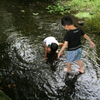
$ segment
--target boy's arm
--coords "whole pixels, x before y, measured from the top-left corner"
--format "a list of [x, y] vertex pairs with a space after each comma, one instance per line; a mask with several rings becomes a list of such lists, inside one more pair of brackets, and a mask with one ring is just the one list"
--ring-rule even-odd
[[62, 53], [66, 47], [67, 47], [68, 43], [69, 42], [65, 41], [61, 49], [58, 54], [58, 59]]
[[63, 46], [64, 43], [59, 43], [59, 46]]
[[91, 40], [89, 36], [85, 34], [84, 37], [87, 41], [88, 40], [91, 46], [94, 47], [95, 45]]

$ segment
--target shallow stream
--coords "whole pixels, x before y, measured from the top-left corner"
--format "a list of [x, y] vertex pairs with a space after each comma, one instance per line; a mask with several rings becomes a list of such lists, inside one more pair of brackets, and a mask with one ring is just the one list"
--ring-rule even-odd
[[45, 8], [48, 4], [41, 2], [30, 3], [24, 4], [22, 2], [10, 0], [2, 0], [4, 1], [0, 1], [0, 89], [13, 100], [100, 100], [100, 35], [87, 33], [95, 43], [97, 47], [93, 48], [92, 49], [89, 45], [88, 40], [87, 42], [84, 38], [82, 41], [83, 47], [82, 58], [85, 71], [84, 75], [79, 73], [75, 70], [80, 67], [78, 67], [77, 63], [73, 63], [72, 68], [72, 73], [68, 74], [63, 70], [65, 66], [66, 68], [65, 59], [67, 51], [66, 49], [63, 54], [59, 60], [57, 59], [53, 59], [47, 62], [45, 61], [43, 56], [44, 52], [44, 50], [43, 39], [47, 37], [48, 36], [52, 36], [56, 37], [59, 41], [59, 42], [63, 42], [63, 37], [66, 31], [61, 27], [60, 21], [62, 17], [62, 15], [54, 14], [48, 14]]

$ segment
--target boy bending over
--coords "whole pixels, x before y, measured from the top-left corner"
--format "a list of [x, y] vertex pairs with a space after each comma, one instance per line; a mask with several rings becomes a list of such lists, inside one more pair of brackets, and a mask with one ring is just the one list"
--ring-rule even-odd
[[57, 53], [58, 46], [62, 46], [64, 44], [62, 43], [57, 43], [59, 42], [55, 39], [56, 38], [51, 36], [46, 38], [45, 38], [43, 42], [44, 42], [45, 46], [44, 53], [44, 59], [47, 60], [48, 59], [47, 54], [52, 52], [53, 53]]

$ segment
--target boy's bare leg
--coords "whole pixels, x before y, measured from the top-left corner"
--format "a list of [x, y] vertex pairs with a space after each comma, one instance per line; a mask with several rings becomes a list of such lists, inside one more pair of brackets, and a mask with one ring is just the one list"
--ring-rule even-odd
[[71, 63], [65, 63], [67, 64], [67, 68], [64, 68], [64, 70], [70, 73], [71, 71]]
[[78, 60], [80, 61], [77, 61], [79, 66], [80, 66], [79, 72], [80, 71], [82, 73], [84, 73], [83, 65], [82, 60]]

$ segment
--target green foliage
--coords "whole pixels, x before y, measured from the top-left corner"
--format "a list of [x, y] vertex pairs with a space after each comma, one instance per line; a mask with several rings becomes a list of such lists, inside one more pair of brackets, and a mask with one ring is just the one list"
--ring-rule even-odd
[[51, 5], [47, 7], [49, 13], [57, 13], [55, 12], [59, 13], [58, 12], [63, 15], [63, 14], [72, 12], [73, 11], [75, 12], [74, 15], [79, 18], [84, 19], [86, 27], [87, 30], [92, 32], [93, 33], [100, 33], [100, 12], [99, 14], [100, 10], [100, 0], [72, 0], [68, 1], [64, 0], [63, 1], [59, 1], [53, 6]]
[[88, 0], [72, 0], [71, 2], [70, 0], [68, 4], [72, 5], [71, 6], [71, 11], [77, 11], [80, 12], [78, 11], [82, 12], [80, 11], [84, 12], [82, 11], [89, 12], [90, 12], [93, 7], [93, 6], [92, 2], [94, 1]]
[[95, 34], [99, 33], [100, 35], [100, 13], [98, 13], [90, 19], [85, 19], [85, 26], [87, 30], [88, 31], [92, 33], [97, 33]]
[[[69, 1], [68, 5], [69, 3], [72, 7], [71, 6], [71, 11], [84, 12], [86, 12], [92, 14], [92, 15], [98, 12], [100, 12], [100, 0], [71, 0], [73, 1]], [[90, 14], [89, 17], [90, 19]], [[88, 17], [88, 16], [87, 15], [87, 17]]]
[[77, 17], [81, 19], [87, 18], [91, 18], [92, 16], [90, 13], [86, 12], [77, 12], [79, 13], [75, 14], [75, 17]]
[[100, 10], [100, 0], [73, 0], [68, 3], [72, 5], [71, 11], [74, 10], [76, 10], [78, 12], [74, 15], [77, 17], [85, 20], [85, 23], [87, 31], [91, 32], [92, 33], [100, 33], [100, 29], [99, 31], [100, 27], [100, 12], [99, 14]]
[[99, 30], [100, 32], [99, 28], [100, 30], [100, 12], [99, 14], [100, 10], [100, 0], [73, 0], [69, 1], [63, 0], [65, 1], [58, 1], [55, 5], [51, 5], [46, 8], [46, 9], [50, 10], [47, 12], [52, 13], [57, 13], [55, 12], [59, 13], [58, 12], [63, 15], [63, 14], [67, 13], [71, 13], [69, 12], [73, 11], [77, 13], [73, 14], [77, 17], [85, 20], [85, 25], [87, 25], [86, 29], [90, 31], [92, 31], [92, 33], [100, 33]]
[[4, 92], [0, 90], [0, 100], [11, 100]]
[[46, 3], [50, 2], [54, 2], [56, 0], [17, 0], [24, 3], [35, 2], [33, 1], [38, 2], [48, 2]]
[[68, 5], [69, 6], [63, 5], [61, 1], [58, 1], [55, 5], [51, 6], [53, 5], [49, 5], [46, 9], [50, 10], [47, 12], [52, 13], [57, 13], [55, 12], [59, 13], [58, 12], [63, 15], [63, 14], [68, 13], [70, 13], [70, 6]]

